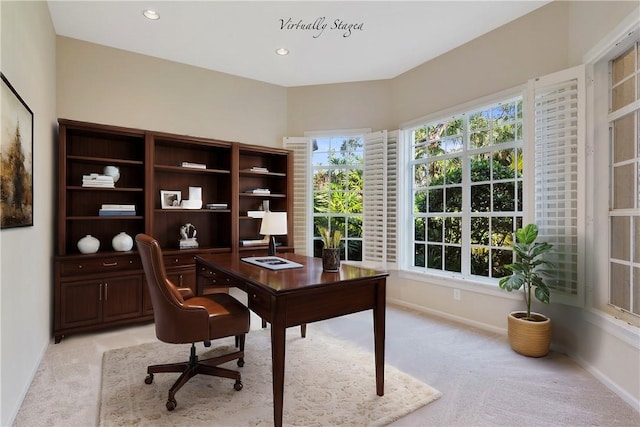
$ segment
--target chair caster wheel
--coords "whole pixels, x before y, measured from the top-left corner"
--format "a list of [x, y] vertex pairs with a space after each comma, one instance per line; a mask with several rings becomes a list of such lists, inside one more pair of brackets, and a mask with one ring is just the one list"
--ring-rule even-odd
[[153, 374], [148, 374], [148, 376], [144, 379], [146, 380], [144, 380], [146, 384], [151, 384], [153, 382], [153, 378], [154, 378]]
[[234, 385], [234, 389], [237, 391], [240, 391], [243, 387], [243, 385], [241, 381], [239, 380], [237, 380]]
[[171, 399], [167, 401], [166, 406], [167, 410], [169, 411], [173, 411], [177, 405], [177, 403], [175, 399]]
[[243, 359], [238, 359], [237, 364], [237, 366], [242, 367], [243, 367], [245, 363]]

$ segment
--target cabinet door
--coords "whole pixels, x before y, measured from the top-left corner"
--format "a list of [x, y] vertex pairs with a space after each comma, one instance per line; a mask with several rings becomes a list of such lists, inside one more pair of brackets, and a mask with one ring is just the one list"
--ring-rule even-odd
[[102, 317], [102, 293], [103, 283], [99, 280], [89, 280], [85, 281], [66, 282], [61, 284], [60, 312], [61, 328], [67, 328], [85, 326], [101, 323]]
[[138, 317], [142, 315], [142, 292], [143, 278], [141, 274], [136, 276], [112, 277], [104, 281], [104, 291], [103, 300], [104, 304], [103, 321], [105, 322]]

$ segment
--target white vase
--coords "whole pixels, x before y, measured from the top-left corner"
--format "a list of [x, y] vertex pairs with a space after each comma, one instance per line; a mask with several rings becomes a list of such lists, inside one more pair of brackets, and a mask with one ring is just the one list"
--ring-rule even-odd
[[115, 236], [112, 240], [112, 246], [115, 251], [128, 251], [132, 249], [133, 245], [133, 238], [124, 232], [121, 232]]
[[90, 235], [86, 235], [86, 236], [82, 238], [77, 242], [77, 246], [80, 252], [84, 254], [89, 254], [97, 252], [100, 246], [100, 241], [96, 238]]
[[120, 175], [119, 167], [115, 166], [105, 166], [103, 171], [104, 175], [112, 177], [115, 184], [119, 179]]

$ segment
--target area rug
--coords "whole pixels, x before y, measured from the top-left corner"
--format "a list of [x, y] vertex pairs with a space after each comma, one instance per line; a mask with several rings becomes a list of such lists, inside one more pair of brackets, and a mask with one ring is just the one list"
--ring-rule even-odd
[[[241, 371], [244, 389], [235, 392], [233, 380], [203, 376], [195, 376], [176, 394], [177, 406], [174, 411], [168, 412], [165, 406], [168, 390], [179, 374], [155, 374], [153, 384], [144, 384], [147, 365], [187, 360], [190, 345], [173, 345], [156, 342], [105, 352], [103, 358], [99, 424], [104, 426], [273, 426], [270, 335], [268, 329], [252, 330], [248, 335], [245, 350], [245, 365], [239, 369], [235, 360], [224, 365]], [[285, 370], [284, 413], [283, 422], [284, 426], [378, 426], [386, 425], [439, 398], [440, 392], [389, 365], [385, 365], [385, 395], [376, 396], [374, 359], [372, 354], [349, 343], [316, 331], [309, 331], [306, 338], [301, 338], [297, 327], [287, 332]], [[205, 349], [200, 343], [196, 346], [201, 359], [232, 350], [233, 339], [214, 341], [219, 347], [213, 350]]]

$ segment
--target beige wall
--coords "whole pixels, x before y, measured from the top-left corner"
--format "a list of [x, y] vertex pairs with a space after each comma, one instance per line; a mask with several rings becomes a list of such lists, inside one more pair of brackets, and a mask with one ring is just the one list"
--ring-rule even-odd
[[51, 336], [52, 278], [51, 258], [53, 250], [55, 174], [54, 134], [56, 121], [55, 102], [55, 36], [46, 2], [12, 2], [3, 0], [0, 4], [1, 40], [1, 70], [34, 113], [34, 214], [32, 227], [5, 229], [0, 232], [0, 425], [10, 425], [28, 388]]
[[453, 106], [526, 83], [528, 79], [562, 69], [567, 67], [567, 38], [568, 2], [554, 2], [487, 34], [415, 68], [393, 79], [393, 99], [392, 104], [393, 120], [396, 125]]
[[288, 136], [303, 136], [305, 131], [315, 131], [370, 128], [374, 130], [385, 129], [392, 129], [394, 124], [390, 122], [391, 115], [390, 96], [391, 81], [387, 80], [372, 81], [289, 88], [287, 92], [288, 96], [287, 102]]
[[278, 86], [129, 52], [64, 37], [57, 37], [58, 116], [63, 118], [219, 139], [270, 146], [280, 146], [286, 129], [286, 89]]

